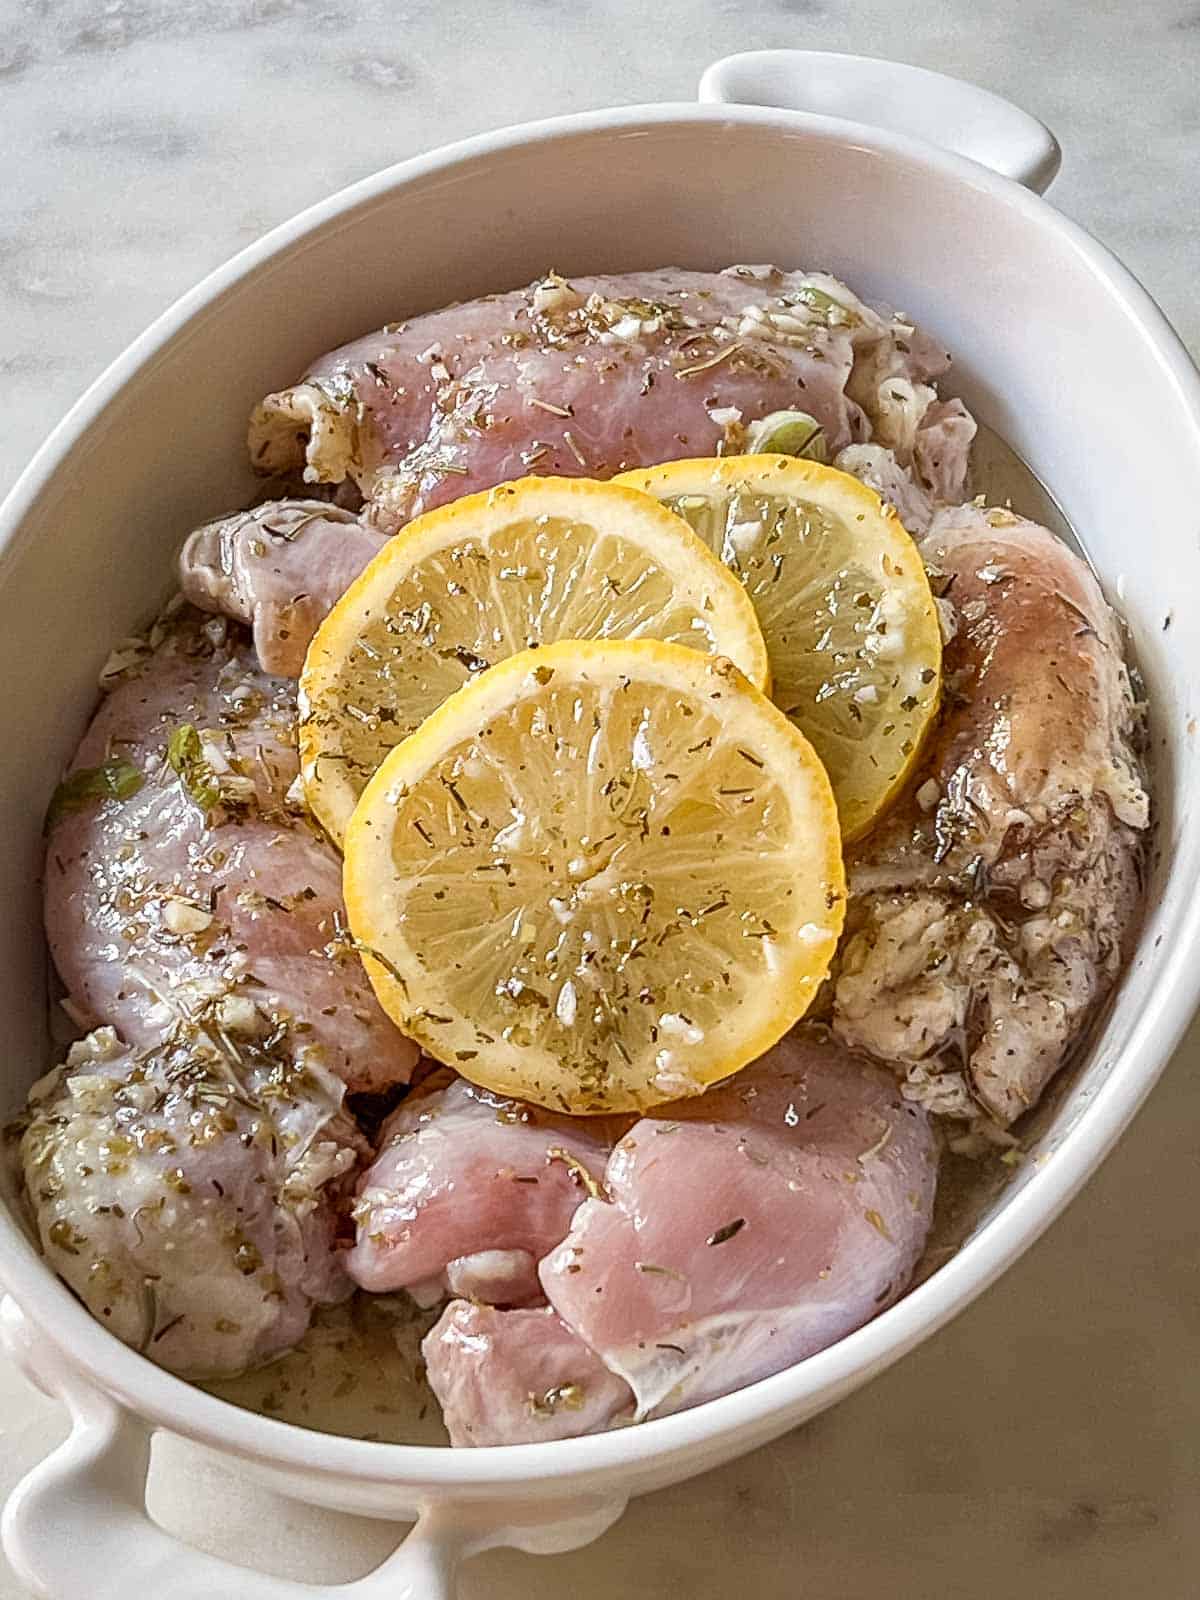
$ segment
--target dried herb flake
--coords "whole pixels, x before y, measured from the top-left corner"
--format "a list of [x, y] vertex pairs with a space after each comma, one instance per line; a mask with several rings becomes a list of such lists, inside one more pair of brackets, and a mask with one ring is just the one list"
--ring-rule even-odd
[[736, 1236], [745, 1227], [746, 1218], [737, 1218], [717, 1230], [706, 1238], [707, 1246], [716, 1246], [724, 1243]]

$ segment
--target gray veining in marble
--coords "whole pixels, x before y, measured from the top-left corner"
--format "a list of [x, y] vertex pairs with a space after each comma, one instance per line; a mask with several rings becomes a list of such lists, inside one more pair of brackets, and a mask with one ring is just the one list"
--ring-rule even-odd
[[[154, 316], [206, 271], [293, 211], [388, 162], [490, 125], [607, 103], [690, 98], [702, 67], [733, 49], [794, 45], [894, 56], [974, 79], [1014, 98], [1055, 127], [1066, 154], [1054, 201], [1110, 244], [1145, 282], [1194, 350], [1200, 352], [1200, 9], [1195, 0], [932, 1], [921, 8], [859, 0], [300, 0], [0, 0], [0, 492], [81, 388]], [[890, 1374], [807, 1428], [720, 1472], [640, 1503], [595, 1547], [530, 1568], [529, 1558], [497, 1553], [469, 1568], [468, 1600], [516, 1600], [530, 1584], [591, 1600], [618, 1595], [893, 1597], [1183, 1600], [1196, 1592], [1200, 1557], [1200, 1294], [1198, 1027], [1120, 1150], [1053, 1232], [978, 1305]], [[152, 1499], [157, 1516], [190, 1539], [317, 1582], [364, 1572], [389, 1546], [385, 1528], [293, 1506], [215, 1470], [197, 1452], [169, 1439], [158, 1447]], [[0, 1494], [62, 1435], [59, 1412], [0, 1363]], [[17, 1600], [16, 1580], [0, 1569], [0, 1600]]]

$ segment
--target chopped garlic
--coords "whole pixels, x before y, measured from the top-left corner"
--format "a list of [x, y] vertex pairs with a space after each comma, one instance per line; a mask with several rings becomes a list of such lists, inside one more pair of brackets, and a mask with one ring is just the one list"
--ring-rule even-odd
[[559, 1022], [565, 1027], [569, 1027], [574, 1024], [577, 1012], [577, 1000], [575, 988], [571, 980], [567, 979], [563, 984], [559, 992], [555, 1009], [555, 1014]]
[[493, 842], [494, 847], [505, 852], [510, 851], [519, 852], [528, 849], [530, 841], [530, 832], [528, 822], [524, 816], [519, 816], [495, 834]]
[[341, 1146], [331, 1141], [321, 1141], [307, 1148], [285, 1179], [281, 1193], [282, 1200], [301, 1218], [311, 1213], [319, 1201], [321, 1188], [347, 1173], [354, 1166], [356, 1159], [355, 1152], [347, 1146]]
[[156, 1103], [159, 1092], [152, 1082], [125, 1082], [118, 1090], [117, 1097], [123, 1104], [131, 1105], [143, 1112], [149, 1111]]
[[532, 307], [535, 313], [541, 315], [552, 315], [577, 309], [582, 303], [582, 297], [568, 282], [552, 274], [534, 286], [532, 297]]
[[671, 1012], [661, 1013], [658, 1022], [658, 1027], [661, 1034], [670, 1037], [678, 1037], [686, 1044], [693, 1045], [701, 1043], [704, 1038], [704, 1031], [689, 1022], [679, 1014]]
[[907, 619], [904, 596], [889, 588], [884, 590], [876, 606], [865, 642], [867, 650], [883, 661], [903, 655], [906, 645], [904, 624]]
[[209, 732], [203, 730], [200, 735], [201, 751], [201, 758], [213, 774], [218, 777], [232, 770], [223, 744]]
[[210, 929], [214, 919], [211, 913], [185, 900], [178, 898], [170, 898], [165, 903], [162, 914], [162, 922], [170, 933], [185, 937], [195, 937]]
[[1022, 905], [1029, 910], [1044, 910], [1050, 903], [1053, 894], [1048, 884], [1038, 878], [1028, 878], [1021, 884], [1019, 894]]
[[263, 1032], [266, 1026], [266, 1021], [252, 1000], [245, 996], [230, 994], [219, 999], [216, 1008], [217, 1023], [228, 1033], [237, 1036], [252, 1037]]
[[743, 418], [743, 413], [738, 407], [732, 406], [709, 408], [708, 414], [713, 423], [722, 428], [740, 423]]
[[100, 1074], [78, 1073], [67, 1078], [66, 1088], [76, 1108], [87, 1113], [100, 1113], [109, 1108], [116, 1085], [114, 1078]]
[[754, 519], [730, 524], [727, 529], [727, 538], [738, 554], [744, 554], [757, 543], [763, 532], [763, 525]]
[[68, 1069], [75, 1069], [86, 1063], [111, 1059], [120, 1053], [121, 1047], [115, 1029], [110, 1026], [104, 1026], [93, 1031], [83, 1039], [72, 1044], [68, 1052], [65, 1063]]
[[644, 329], [650, 330], [650, 323], [643, 323], [642, 319], [632, 314], [625, 314], [612, 327], [610, 331], [619, 340], [631, 341], [639, 337]]

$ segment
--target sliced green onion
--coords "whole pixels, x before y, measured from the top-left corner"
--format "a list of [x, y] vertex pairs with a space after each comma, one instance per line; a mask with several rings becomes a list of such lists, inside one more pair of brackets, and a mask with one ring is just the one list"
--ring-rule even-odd
[[170, 766], [178, 774], [185, 789], [191, 798], [206, 815], [218, 805], [221, 799], [220, 788], [208, 762], [204, 758], [202, 742], [196, 726], [184, 722], [174, 729], [168, 742], [167, 759]]
[[143, 785], [144, 777], [140, 769], [125, 759], [113, 757], [96, 767], [78, 769], [62, 781], [55, 790], [46, 813], [45, 831], [49, 832], [65, 815], [81, 810], [91, 803], [107, 799], [126, 799], [138, 792]]
[[805, 284], [784, 299], [803, 305], [822, 316], [827, 326], [852, 326], [860, 321], [858, 315], [828, 293], [814, 286]]
[[828, 459], [825, 435], [821, 424], [809, 414], [799, 410], [781, 410], [772, 413], [750, 424], [747, 431], [746, 453], [774, 453], [800, 457], [826, 463]]

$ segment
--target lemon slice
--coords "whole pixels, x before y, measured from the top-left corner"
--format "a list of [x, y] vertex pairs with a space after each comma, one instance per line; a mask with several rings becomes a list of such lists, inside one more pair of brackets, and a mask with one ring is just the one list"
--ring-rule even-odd
[[829, 771], [846, 840], [863, 835], [909, 777], [938, 706], [942, 642], [935, 603], [918, 550], [894, 513], [858, 479], [817, 462], [778, 455], [684, 460], [625, 474], [618, 480], [654, 495], [680, 514], [743, 583], [754, 603], [767, 643], [776, 702], [809, 738]]
[[527, 478], [464, 498], [418, 519], [385, 546], [333, 609], [310, 646], [300, 686], [300, 754], [307, 801], [330, 835], [339, 843], [359, 794], [385, 755], [454, 691], [491, 664], [529, 647], [567, 638], [652, 637], [729, 657], [759, 686], [765, 686], [768, 668], [762, 635], [745, 592], [684, 523], [654, 499], [626, 487], [577, 479]]
[[631, 1110], [698, 1092], [759, 1056], [803, 1014], [828, 968], [843, 921], [844, 883], [835, 803], [824, 769], [804, 737], [729, 661], [661, 642], [566, 642], [513, 656], [456, 693], [384, 761], [361, 798], [347, 831], [344, 884], [348, 921], [382, 1005], [429, 1053], [485, 1088], [575, 1114]]

